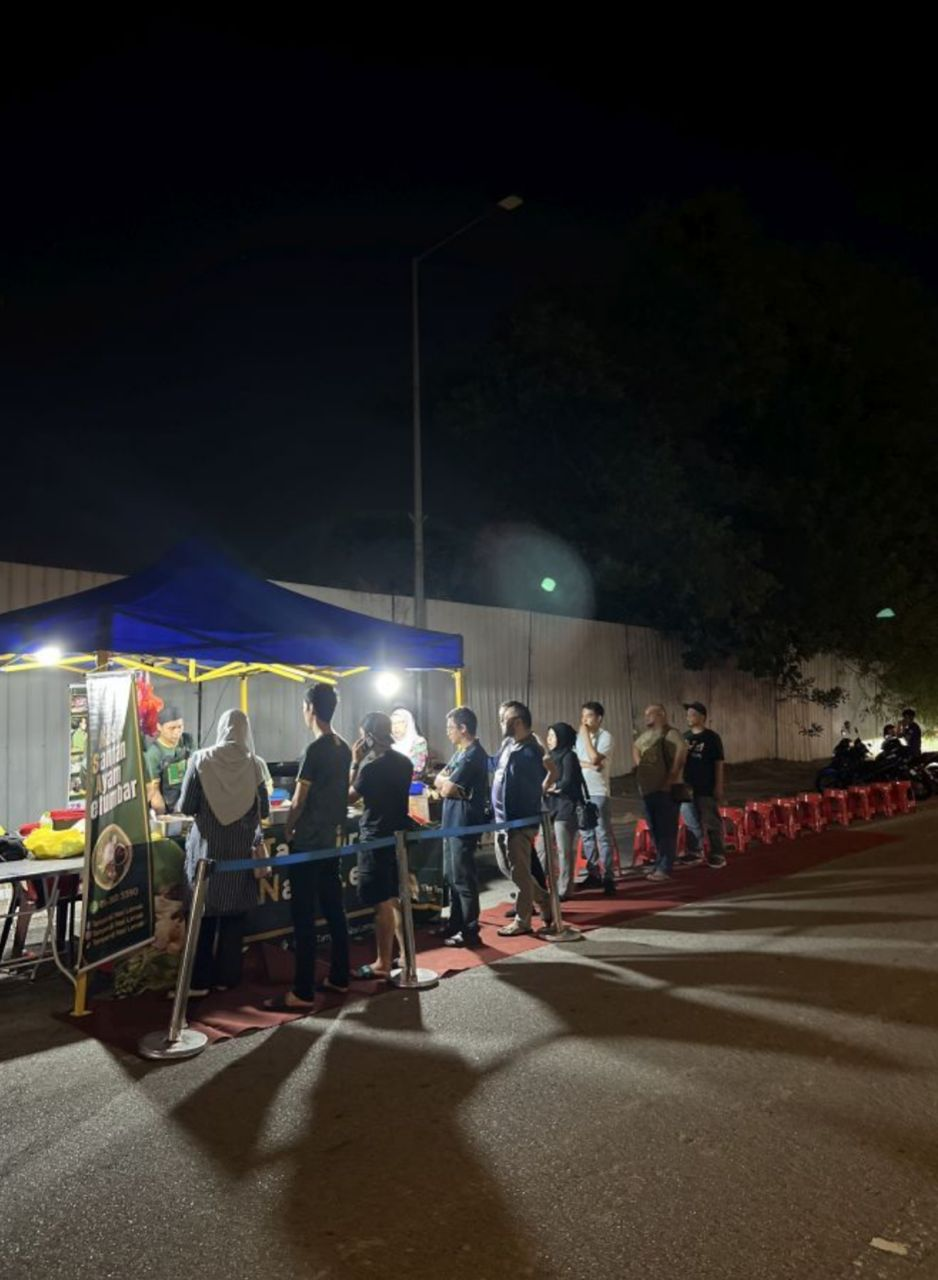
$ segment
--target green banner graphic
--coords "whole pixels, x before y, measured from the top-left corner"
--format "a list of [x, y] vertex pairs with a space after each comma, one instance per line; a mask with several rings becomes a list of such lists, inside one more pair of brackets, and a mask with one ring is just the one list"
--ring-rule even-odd
[[134, 680], [131, 672], [90, 674], [87, 683], [88, 720], [87, 753], [86, 838], [84, 876], [84, 920], [79, 968], [85, 971], [153, 941], [154, 923], [150, 837]]

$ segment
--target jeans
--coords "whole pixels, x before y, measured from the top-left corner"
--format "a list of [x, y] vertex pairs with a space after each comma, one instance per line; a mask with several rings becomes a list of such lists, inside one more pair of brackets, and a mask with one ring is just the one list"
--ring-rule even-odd
[[480, 905], [475, 854], [479, 841], [479, 835], [448, 838], [444, 838], [443, 865], [444, 879], [451, 889], [451, 909], [449, 927], [451, 935], [460, 932], [465, 936], [478, 936]]
[[244, 913], [223, 916], [203, 916], [197, 941], [191, 984], [196, 990], [204, 990], [216, 986], [237, 987], [241, 981], [243, 957], [243, 940], [246, 918]]
[[339, 872], [339, 858], [330, 858], [317, 862], [295, 864], [290, 869], [291, 896], [290, 901], [295, 943], [295, 973], [293, 992], [299, 999], [312, 1002], [315, 998], [316, 920], [317, 904], [327, 924], [331, 940], [329, 979], [335, 985], [345, 987], [349, 982], [349, 951], [348, 928], [344, 909], [343, 888]]
[[604, 883], [612, 883], [614, 876], [613, 860], [614, 856], [614, 840], [611, 815], [611, 803], [609, 795], [598, 795], [591, 794], [590, 799], [597, 806], [598, 822], [595, 831], [582, 831], [583, 853], [587, 863], [587, 877], [597, 877], [601, 867]]
[[553, 819], [553, 829], [557, 858], [557, 891], [561, 897], [569, 893], [575, 881], [575, 868], [577, 853], [577, 825], [575, 820]]
[[680, 805], [672, 798], [670, 791], [656, 791], [643, 796], [646, 816], [657, 853], [655, 871], [670, 875], [675, 860]]
[[714, 796], [695, 796], [693, 801], [681, 803], [681, 813], [688, 831], [694, 839], [697, 848], [703, 853], [704, 833], [709, 837], [710, 857], [725, 857], [725, 851], [722, 819], [719, 813], [719, 805]]
[[533, 907], [535, 900], [544, 915], [549, 913], [547, 892], [533, 875], [532, 858], [536, 858], [534, 843], [538, 828], [525, 828], [499, 832], [496, 838], [496, 858], [502, 874], [513, 881], [517, 889], [516, 912], [517, 924], [523, 928], [530, 928]]

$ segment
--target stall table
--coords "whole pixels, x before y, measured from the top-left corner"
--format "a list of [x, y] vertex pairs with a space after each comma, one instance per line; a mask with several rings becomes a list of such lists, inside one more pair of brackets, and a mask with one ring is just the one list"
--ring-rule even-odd
[[[32, 966], [33, 979], [42, 961], [53, 959], [46, 952], [53, 938], [53, 929], [56, 928], [56, 943], [60, 948], [65, 943], [66, 915], [56, 912], [60, 904], [62, 881], [82, 876], [83, 863], [80, 857], [63, 859], [25, 859], [0, 863], [0, 884], [8, 884], [15, 890], [4, 919], [0, 939], [0, 968], [7, 970]], [[37, 957], [3, 960], [4, 955], [19, 903], [19, 895], [16, 891], [25, 881], [42, 882], [44, 900], [33, 909], [46, 912], [47, 922], [41, 950]], [[72, 948], [72, 936], [69, 932], [68, 943]]]

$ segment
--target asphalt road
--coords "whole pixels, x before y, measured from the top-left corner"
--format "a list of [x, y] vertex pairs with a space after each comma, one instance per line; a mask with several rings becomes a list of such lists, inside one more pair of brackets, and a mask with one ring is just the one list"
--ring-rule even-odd
[[[856, 1277], [938, 1277], [938, 1212], [935, 1079], [938, 1062], [938, 803], [931, 810], [888, 824], [897, 842], [744, 892], [593, 933], [578, 946], [553, 947], [459, 976], [420, 996], [395, 992], [281, 1029], [210, 1047], [199, 1059], [166, 1067], [119, 1055], [49, 1016], [65, 1004], [59, 982], [0, 984], [0, 1236], [4, 1275], [54, 1277], [296, 1277], [314, 1280], [377, 1276], [497, 1279], [515, 1276], [841, 1280]], [[907, 1254], [874, 1248], [874, 1237]]]

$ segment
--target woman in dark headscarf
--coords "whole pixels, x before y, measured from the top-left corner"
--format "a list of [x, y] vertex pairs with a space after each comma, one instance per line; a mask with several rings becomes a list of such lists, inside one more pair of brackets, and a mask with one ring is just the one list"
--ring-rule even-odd
[[557, 852], [558, 892], [562, 900], [569, 897], [574, 883], [578, 827], [575, 807], [583, 800], [585, 788], [580, 763], [575, 750], [577, 733], [572, 726], [564, 722], [558, 722], [550, 727], [547, 734], [547, 746], [557, 771], [556, 780], [546, 793], [546, 804], [552, 818]]

